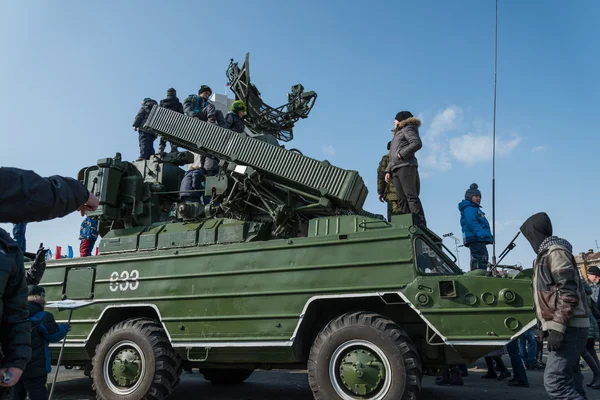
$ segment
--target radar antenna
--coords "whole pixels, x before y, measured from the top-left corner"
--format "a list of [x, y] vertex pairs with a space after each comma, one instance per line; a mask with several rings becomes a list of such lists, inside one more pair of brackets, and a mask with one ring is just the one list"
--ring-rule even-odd
[[313, 91], [304, 92], [304, 87], [300, 84], [293, 85], [288, 96], [288, 103], [275, 108], [268, 105], [261, 99], [261, 94], [256, 87], [250, 80], [249, 55], [247, 52], [244, 63], [241, 68], [232, 58], [227, 69], [226, 74], [230, 88], [234, 93], [237, 100], [242, 100], [246, 103], [247, 109], [246, 126], [256, 135], [268, 134], [283, 142], [287, 142], [293, 139], [293, 128], [297, 120], [307, 118], [314, 105], [318, 94]]

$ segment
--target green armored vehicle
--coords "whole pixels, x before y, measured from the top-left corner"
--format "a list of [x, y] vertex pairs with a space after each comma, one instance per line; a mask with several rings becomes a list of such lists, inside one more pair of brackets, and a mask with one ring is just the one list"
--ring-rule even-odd
[[[341, 169], [244, 133], [238, 133], [155, 106], [145, 127], [186, 150], [146, 161], [126, 162], [117, 154], [81, 171], [79, 178], [99, 197], [101, 205], [94, 214], [100, 221], [102, 238], [99, 257], [49, 261], [43, 282], [48, 300], [71, 299], [89, 300], [91, 305], [75, 311], [62, 363], [82, 366], [90, 372], [98, 399], [166, 399], [175, 391], [182, 368], [196, 368], [214, 384], [241, 384], [256, 369], [306, 369], [315, 399], [374, 400], [417, 399], [424, 370], [472, 361], [501, 346], [531, 327], [534, 321], [531, 281], [523, 273], [509, 280], [462, 273], [436, 233], [414, 225], [411, 216], [396, 216], [389, 222], [362, 209], [368, 191], [357, 172]], [[278, 132], [285, 132], [278, 139], [291, 138], [292, 123], [308, 113], [316, 96], [295, 87], [287, 110], [265, 108], [246, 74], [247, 61], [241, 70], [234, 62], [230, 67], [242, 88], [235, 95], [248, 101], [249, 106], [288, 118], [266, 120]], [[192, 152], [220, 159], [220, 174], [206, 178], [205, 194], [212, 200], [207, 204], [179, 202], [179, 185], [185, 171], [180, 167], [191, 162]], [[55, 359], [58, 345], [52, 348]]]

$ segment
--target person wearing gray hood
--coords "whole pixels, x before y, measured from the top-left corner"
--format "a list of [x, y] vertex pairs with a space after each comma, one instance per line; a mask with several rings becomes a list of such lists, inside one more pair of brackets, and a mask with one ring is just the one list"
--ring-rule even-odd
[[578, 360], [585, 349], [589, 327], [589, 311], [583, 286], [572, 251], [572, 245], [567, 241], [554, 235], [550, 219], [546, 213], [537, 213], [526, 220], [520, 230], [531, 245], [537, 256], [533, 268], [533, 294], [537, 318], [543, 329], [549, 333], [547, 341], [549, 353], [544, 374], [544, 386], [551, 399], [572, 400], [587, 399], [583, 384], [583, 378]]
[[398, 200], [398, 205], [401, 214], [407, 214], [412, 213], [415, 217], [415, 225], [427, 226], [422, 205], [419, 198], [420, 190], [420, 181], [418, 171], [418, 163], [415, 155], [417, 151], [421, 149], [422, 143], [419, 134], [418, 129], [421, 124], [420, 120], [416, 118], [408, 111], [402, 111], [397, 114], [394, 122], [393, 137], [390, 148], [389, 157], [389, 163], [385, 171], [385, 182], [389, 183], [391, 179], [396, 189]]

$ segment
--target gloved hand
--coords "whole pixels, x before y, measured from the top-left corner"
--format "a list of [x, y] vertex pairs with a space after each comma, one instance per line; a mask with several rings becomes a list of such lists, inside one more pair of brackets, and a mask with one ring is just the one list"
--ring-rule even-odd
[[43, 244], [44, 243], [40, 243], [40, 246], [36, 254], [36, 256], [34, 260], [34, 263], [40, 263], [45, 262], [46, 258], [46, 255], [49, 250], [50, 249], [44, 249]]
[[564, 334], [558, 331], [553, 330], [549, 330], [549, 334], [547, 340], [547, 345], [548, 351], [557, 351], [560, 349], [564, 336]]
[[64, 323], [65, 327], [66, 325], [67, 332], [71, 331], [71, 325], [67, 323]]

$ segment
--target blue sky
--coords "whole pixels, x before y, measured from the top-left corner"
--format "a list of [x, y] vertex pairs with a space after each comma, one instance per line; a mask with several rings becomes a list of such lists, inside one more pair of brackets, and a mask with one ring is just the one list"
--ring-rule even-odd
[[[126, 1], [83, 2], [66, 0], [59, 2], [0, 2], [0, 115], [3, 150], [1, 165], [32, 169], [41, 174], [76, 176], [79, 169], [120, 151], [130, 161], [138, 156], [137, 136], [130, 127], [143, 97], [163, 98], [168, 87], [175, 86], [181, 99], [205, 83], [221, 94], [226, 90], [225, 70], [231, 57], [241, 62], [246, 52], [251, 52], [251, 76], [268, 104], [283, 105], [290, 86], [299, 82], [320, 95], [309, 119], [297, 123], [293, 145], [309, 156], [360, 172], [371, 190], [364, 208], [384, 214], [385, 208], [376, 198], [376, 169], [388, 141], [395, 113], [408, 109], [421, 118], [424, 147], [419, 153], [423, 205], [429, 226], [439, 234], [451, 232], [460, 237], [458, 203], [471, 183], [476, 181], [482, 190], [484, 208], [491, 220], [491, 135], [493, 87], [494, 0], [341, 2], [336, 0], [291, 2]], [[598, 209], [598, 144], [597, 111], [600, 107], [599, 2], [581, 0], [567, 4], [553, 0], [530, 2], [500, 0], [497, 144], [497, 232], [498, 254], [516, 232], [521, 222], [534, 212], [546, 211], [554, 222], [555, 232], [571, 241], [577, 253], [595, 247], [595, 240], [600, 240]], [[40, 244], [78, 247], [79, 216], [75, 214], [62, 219], [28, 225], [28, 250], [32, 251]], [[506, 261], [529, 266], [534, 254], [522, 238]], [[469, 254], [463, 247], [460, 258], [465, 269]]]

